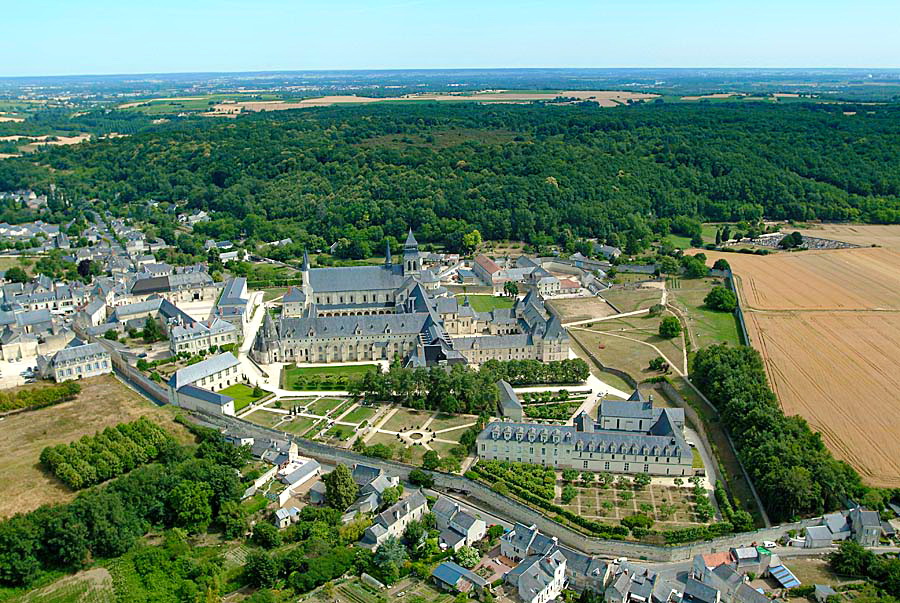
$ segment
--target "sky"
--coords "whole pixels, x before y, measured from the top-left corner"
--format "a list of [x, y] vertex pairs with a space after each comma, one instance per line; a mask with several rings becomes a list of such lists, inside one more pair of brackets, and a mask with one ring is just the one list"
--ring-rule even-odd
[[519, 0], [110, 0], [6, 0], [0, 8], [0, 76], [339, 69], [554, 67], [836, 67], [900, 68], [900, 0]]

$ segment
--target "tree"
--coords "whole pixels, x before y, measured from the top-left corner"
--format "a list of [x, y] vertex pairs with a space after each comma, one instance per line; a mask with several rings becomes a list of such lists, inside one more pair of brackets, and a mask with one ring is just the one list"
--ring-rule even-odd
[[85, 281], [89, 281], [91, 277], [100, 274], [100, 267], [96, 263], [89, 259], [82, 259], [77, 266], [77, 272]]
[[239, 502], [230, 500], [222, 503], [217, 518], [223, 529], [223, 534], [225, 538], [232, 539], [241, 537], [247, 529], [246, 512]]
[[423, 461], [422, 465], [424, 469], [431, 470], [435, 470], [439, 468], [440, 462], [440, 458], [438, 454], [435, 450], [429, 450], [424, 453], [423, 457]]
[[463, 546], [458, 549], [454, 555], [456, 562], [461, 566], [467, 569], [474, 568], [480, 560], [480, 556], [477, 550], [469, 546]]
[[212, 518], [212, 510], [210, 502], [213, 492], [210, 486], [204, 482], [188, 480], [182, 480], [172, 490], [169, 496], [169, 504], [175, 519], [175, 524], [186, 529], [193, 534], [205, 531]]
[[30, 280], [27, 274], [22, 268], [17, 266], [14, 266], [7, 269], [5, 273], [5, 279], [11, 282], [16, 283], [26, 283]]
[[704, 304], [709, 308], [716, 311], [725, 312], [733, 312], [737, 306], [737, 298], [734, 292], [722, 286], [714, 286], [704, 299]]
[[409, 474], [408, 481], [412, 484], [421, 487], [428, 488], [432, 488], [434, 484], [434, 478], [429, 474], [419, 469], [413, 469]]
[[326, 486], [326, 504], [331, 507], [339, 510], [343, 510], [350, 506], [356, 499], [358, 492], [358, 486], [353, 480], [351, 472], [346, 465], [339, 464], [331, 473], [325, 475], [322, 479]]
[[679, 270], [679, 265], [677, 260], [670, 256], [664, 256], [659, 258], [657, 263], [660, 274], [676, 274]]
[[792, 233], [787, 235], [782, 238], [779, 244], [781, 248], [788, 249], [797, 248], [803, 245], [803, 236], [798, 232], [796, 231]]
[[407, 552], [401, 541], [395, 537], [390, 536], [383, 541], [376, 551], [373, 559], [375, 563], [379, 565], [389, 563], [393, 563], [398, 567], [407, 559]]
[[381, 507], [388, 507], [399, 501], [403, 489], [401, 485], [385, 488], [382, 493], [381, 502]]
[[474, 252], [482, 243], [482, 234], [476, 229], [462, 236], [462, 245], [465, 252], [470, 253]]
[[730, 270], [730, 264], [724, 258], [720, 258], [715, 261], [713, 265], [713, 269], [722, 271], [726, 271]]
[[114, 329], [109, 329], [105, 331], [103, 337], [108, 340], [113, 341], [118, 341], [118, 332]]
[[278, 568], [276, 563], [269, 554], [261, 551], [251, 551], [246, 558], [244, 568], [244, 576], [248, 583], [256, 587], [273, 587], [278, 577]]
[[668, 370], [669, 366], [665, 359], [660, 356], [658, 356], [650, 360], [648, 367], [650, 370], [657, 371], [664, 371]]
[[634, 485], [635, 489], [642, 489], [651, 483], [651, 478], [649, 474], [645, 473], [639, 473], [634, 476]]
[[264, 392], [261, 387], [257, 384], [253, 387], [252, 396], [255, 398], [259, 398], [263, 396]]
[[151, 343], [165, 339], [165, 335], [158, 322], [153, 318], [148, 316], [145, 321], [144, 327], [142, 333], [142, 338], [145, 343]]
[[256, 524], [253, 529], [251, 541], [261, 547], [267, 549], [271, 549], [280, 546], [281, 542], [281, 536], [277, 527], [269, 522], [264, 521]]
[[681, 333], [681, 325], [678, 319], [673, 316], [667, 316], [661, 322], [659, 328], [659, 336], [668, 339], [676, 337]]

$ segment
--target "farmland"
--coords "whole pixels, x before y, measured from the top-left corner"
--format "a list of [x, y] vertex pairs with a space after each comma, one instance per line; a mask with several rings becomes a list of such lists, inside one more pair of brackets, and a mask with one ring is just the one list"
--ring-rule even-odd
[[111, 376], [81, 380], [82, 391], [74, 401], [6, 417], [0, 430], [0, 474], [18, 487], [6, 492], [0, 503], [0, 518], [19, 512], [30, 511], [44, 504], [66, 502], [74, 497], [74, 493], [60, 482], [40, 469], [38, 462], [40, 452], [45, 446], [71, 442], [110, 426], [147, 416], [176, 433], [183, 442], [190, 438], [184, 429], [172, 421], [172, 414], [166, 409], [158, 408], [124, 386]]
[[884, 248], [856, 249], [756, 256], [732, 254], [713, 254], [712, 260], [725, 256], [735, 272], [750, 341], [763, 355], [769, 380], [786, 414], [800, 414], [819, 432], [835, 456], [852, 464], [870, 485], [897, 487], [900, 483], [900, 444], [896, 437], [896, 416], [900, 406], [896, 393], [900, 387], [900, 277], [895, 269], [900, 263], [900, 252]]

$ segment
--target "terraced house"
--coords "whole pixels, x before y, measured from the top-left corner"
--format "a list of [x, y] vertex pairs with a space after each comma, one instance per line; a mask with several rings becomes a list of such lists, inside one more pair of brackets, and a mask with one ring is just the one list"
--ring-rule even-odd
[[652, 475], [679, 476], [693, 476], [693, 454], [683, 435], [684, 417], [682, 409], [656, 408], [636, 390], [627, 402], [607, 400], [601, 402], [596, 422], [585, 411], [576, 417], [572, 426], [561, 426], [499, 421], [488, 424], [477, 438], [478, 455], [482, 459], [530, 463], [557, 468], [620, 473], [647, 473]]

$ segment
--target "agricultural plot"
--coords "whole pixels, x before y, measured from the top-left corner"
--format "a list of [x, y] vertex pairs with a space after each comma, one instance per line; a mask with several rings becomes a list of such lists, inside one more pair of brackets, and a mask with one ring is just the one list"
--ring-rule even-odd
[[[822, 224], [814, 227], [796, 229], [802, 234], [806, 236], [832, 239], [864, 246], [876, 245], [887, 248], [896, 250], [900, 249], [900, 225], [871, 225], [849, 224]], [[785, 228], [786, 232], [793, 232], [793, 228]]]
[[653, 484], [641, 490], [596, 487], [576, 487], [577, 496], [565, 505], [558, 499], [556, 503], [574, 513], [592, 520], [618, 523], [622, 518], [641, 513], [648, 515], [655, 520], [654, 529], [675, 529], [706, 524], [695, 517], [693, 497], [690, 487], [666, 486]]
[[896, 436], [896, 417], [900, 409], [900, 325], [900, 252], [883, 247], [804, 252], [764, 256], [726, 255], [737, 278], [749, 339], [762, 355], [771, 384], [786, 414], [800, 414], [819, 432], [835, 456], [852, 464], [869, 484], [886, 487], [900, 486], [900, 441]]

